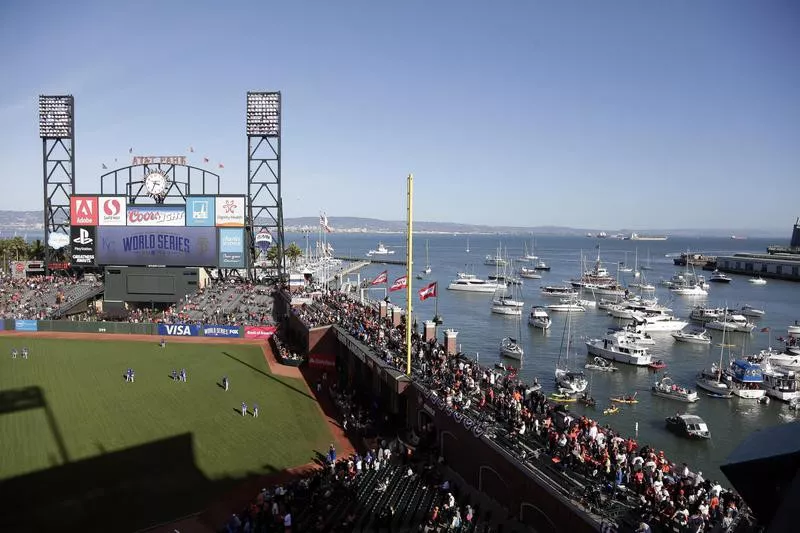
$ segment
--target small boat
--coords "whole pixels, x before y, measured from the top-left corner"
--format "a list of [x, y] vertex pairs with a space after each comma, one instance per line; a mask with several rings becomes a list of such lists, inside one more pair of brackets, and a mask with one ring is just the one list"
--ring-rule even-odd
[[619, 411], [619, 407], [615, 405], [604, 409], [603, 414], [606, 415], [610, 415], [615, 414]]
[[367, 256], [382, 255], [390, 255], [395, 253], [396, 251], [388, 249], [382, 242], [379, 242], [377, 249], [371, 250], [366, 254]]
[[740, 310], [734, 311], [746, 317], [753, 318], [759, 318], [765, 316], [765, 311], [754, 307], [750, 305], [746, 304], [739, 309]]
[[506, 337], [501, 341], [500, 352], [502, 356], [511, 358], [521, 360], [524, 354], [524, 351], [522, 347], [515, 338], [510, 337]]
[[588, 407], [594, 407], [596, 404], [596, 400], [590, 396], [588, 392], [584, 392], [577, 398], [578, 402]]
[[585, 365], [585, 369], [606, 372], [613, 372], [619, 369], [611, 363], [604, 359], [600, 357], [595, 357], [592, 362]]
[[698, 396], [697, 392], [675, 384], [671, 378], [665, 375], [661, 380], [655, 382], [651, 389], [652, 393], [657, 396], [669, 399], [691, 403], [698, 401]]
[[732, 278], [724, 273], [718, 270], [714, 270], [710, 276], [709, 282], [724, 283], [730, 283], [732, 280]]
[[534, 268], [539, 271], [550, 271], [551, 267], [542, 260], [538, 260], [540, 261], [537, 261]]
[[542, 275], [538, 273], [536, 269], [531, 269], [523, 267], [519, 270], [519, 275], [521, 278], [532, 279], [541, 279]]
[[617, 403], [628, 404], [636, 404], [640, 402], [636, 398], [637, 392], [632, 395], [621, 397], [610, 397], [611, 402]]
[[796, 320], [794, 324], [787, 327], [787, 333], [791, 336], [800, 336], [800, 323]]
[[586, 308], [580, 304], [578, 300], [565, 298], [560, 303], [556, 304], [552, 304], [545, 306], [546, 310], [553, 312], [585, 312]]
[[665, 418], [667, 429], [681, 436], [692, 439], [709, 439], [711, 435], [707, 425], [701, 418], [692, 414], [684, 413]]
[[659, 370], [663, 369], [667, 367], [666, 363], [662, 360], [659, 360], [652, 362], [647, 366], [651, 369], [655, 370]]
[[549, 396], [549, 400], [562, 403], [572, 403], [577, 402], [577, 398], [572, 397], [566, 394], [560, 393], [554, 393]]
[[706, 330], [699, 331], [689, 330], [680, 330], [672, 333], [672, 337], [677, 341], [695, 344], [711, 345], [711, 337]]
[[529, 316], [528, 322], [531, 326], [545, 330], [549, 329], [552, 323], [552, 322], [545, 308], [541, 306], [533, 306]]
[[755, 277], [751, 278], [747, 281], [751, 284], [756, 285], [766, 285], [767, 281], [759, 276]]

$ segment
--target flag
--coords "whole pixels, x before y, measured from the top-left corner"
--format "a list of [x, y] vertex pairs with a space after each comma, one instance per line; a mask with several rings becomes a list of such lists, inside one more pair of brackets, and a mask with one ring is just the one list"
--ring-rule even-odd
[[328, 219], [326, 213], [321, 213], [320, 216], [320, 227], [326, 231], [328, 233], [332, 233], [332, 230], [333, 231], [328, 222]]
[[133, 150], [132, 146], [130, 149], [129, 147], [129, 154], [132, 154]]
[[373, 281], [372, 279], [371, 285], [377, 285], [387, 283], [388, 279], [388, 271], [384, 271], [378, 275]]
[[108, 167], [104, 164], [100, 165], [102, 166], [102, 169], [107, 169]]
[[220, 169], [224, 168], [224, 166], [221, 162], [218, 166]]
[[437, 282], [434, 282], [422, 288], [418, 292], [421, 302], [431, 297], [437, 297]]
[[189, 152], [193, 153], [194, 151], [193, 147], [191, 145], [189, 148]]
[[760, 330], [763, 333], [769, 332], [771, 330], [767, 327], [765, 327]]
[[406, 275], [396, 279], [389, 289], [390, 292], [405, 289], [407, 286], [407, 279]]
[[203, 161], [204, 163], [208, 163], [209, 162], [209, 158], [205, 157], [204, 156]]

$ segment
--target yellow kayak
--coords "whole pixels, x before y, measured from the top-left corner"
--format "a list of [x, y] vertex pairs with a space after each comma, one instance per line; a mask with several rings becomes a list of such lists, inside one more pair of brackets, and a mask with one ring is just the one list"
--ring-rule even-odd
[[616, 407], [604, 409], [603, 414], [605, 415], [609, 415], [617, 413], [619, 410], [619, 408], [615, 406]]
[[572, 403], [577, 401], [577, 399], [566, 395], [551, 394], [549, 398], [550, 400], [558, 402], [567, 403]]
[[637, 404], [638, 402], [639, 401], [634, 398], [630, 399], [626, 398], [617, 398], [613, 397], [609, 399], [613, 402], [625, 404]]

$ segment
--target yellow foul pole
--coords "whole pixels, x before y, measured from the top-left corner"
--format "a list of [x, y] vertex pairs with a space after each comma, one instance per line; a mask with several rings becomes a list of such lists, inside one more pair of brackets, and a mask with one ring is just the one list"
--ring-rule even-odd
[[406, 339], [407, 375], [411, 376], [412, 347], [411, 345], [412, 317], [412, 286], [413, 254], [413, 224], [412, 220], [413, 216], [413, 174], [409, 174], [407, 180], [407, 250], [406, 261], [407, 265], [406, 274], [407, 285], [406, 290]]

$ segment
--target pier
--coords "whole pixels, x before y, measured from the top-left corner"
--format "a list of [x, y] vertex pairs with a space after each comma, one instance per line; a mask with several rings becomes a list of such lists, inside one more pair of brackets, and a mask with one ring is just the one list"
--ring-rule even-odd
[[390, 259], [385, 259], [382, 257], [377, 257], [371, 256], [367, 259], [361, 258], [347, 257], [341, 256], [337, 256], [334, 258], [342, 261], [353, 262], [353, 263], [362, 262], [366, 264], [378, 264], [395, 265], [406, 266], [406, 260]]

